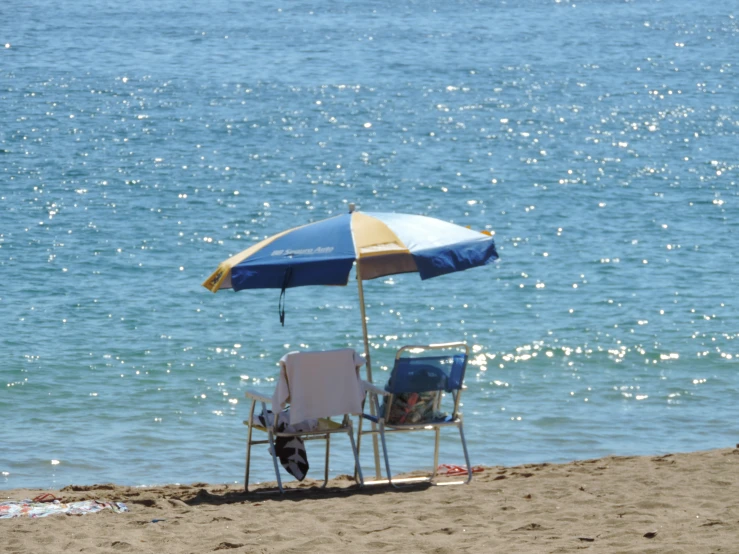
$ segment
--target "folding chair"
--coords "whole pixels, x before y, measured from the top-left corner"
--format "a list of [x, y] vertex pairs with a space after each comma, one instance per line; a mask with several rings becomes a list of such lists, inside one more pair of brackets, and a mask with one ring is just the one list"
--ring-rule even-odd
[[[398, 350], [388, 383], [384, 389], [364, 381], [363, 385], [375, 407], [377, 416], [363, 413], [359, 423], [358, 442], [359, 446], [363, 435], [380, 434], [384, 457], [387, 479], [365, 484], [388, 483], [396, 487], [396, 483], [427, 482], [440, 485], [470, 483], [473, 473], [464, 436], [462, 416], [459, 412], [460, 399], [469, 352], [467, 345], [461, 342], [419, 346], [405, 346]], [[387, 445], [386, 434], [413, 431], [431, 431], [435, 433], [433, 470], [429, 476], [398, 479], [392, 476]], [[460, 436], [467, 469], [467, 479], [460, 481], [437, 481], [440, 432], [444, 427], [457, 427]], [[441, 414], [443, 393], [450, 395], [451, 414]], [[365, 418], [373, 423], [371, 430], [362, 431], [362, 422]], [[383, 397], [383, 405], [379, 404], [379, 397]]]
[[[365, 362], [353, 349], [307, 352], [293, 352], [286, 355], [280, 360], [280, 376], [272, 399], [251, 389], [245, 395], [251, 402], [248, 420], [244, 421], [248, 428], [246, 454], [245, 491], [249, 492], [249, 480], [252, 445], [269, 444], [277, 482], [280, 493], [285, 493], [281, 479], [275, 440], [279, 438], [300, 438], [305, 441], [320, 439], [326, 440], [324, 483], [324, 489], [328, 481], [331, 435], [341, 433], [348, 435], [355, 461], [355, 479], [361, 487], [363, 483], [350, 415], [360, 415], [364, 393], [358, 371]], [[287, 403], [290, 407], [286, 413], [291, 427], [311, 421], [308, 430], [279, 430], [280, 412]], [[254, 417], [257, 402], [261, 404], [263, 414], [268, 414], [267, 403], [272, 405], [272, 422], [266, 416], [263, 423]], [[254, 440], [251, 435], [254, 429], [267, 433], [267, 440]], [[333, 421], [331, 417], [341, 417], [341, 421]]]

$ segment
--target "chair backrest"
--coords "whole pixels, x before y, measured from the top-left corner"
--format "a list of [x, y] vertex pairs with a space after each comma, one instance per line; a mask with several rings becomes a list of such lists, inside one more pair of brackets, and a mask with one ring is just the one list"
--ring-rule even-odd
[[467, 355], [463, 353], [456, 354], [415, 357], [397, 357], [386, 390], [394, 394], [417, 392], [440, 391], [452, 392], [462, 387], [467, 360]]
[[339, 350], [289, 353], [281, 361], [280, 377], [273, 399], [273, 411], [276, 403], [283, 406], [286, 401], [290, 403], [290, 423], [294, 424], [304, 420], [350, 414], [360, 414], [363, 392], [357, 368], [364, 365], [364, 359], [352, 349]]
[[[456, 417], [468, 358], [468, 351], [466, 343], [448, 343], [439, 345], [417, 346], [405, 346], [397, 352], [394, 366], [385, 389], [392, 394], [387, 414], [394, 413], [392, 404], [402, 404], [407, 412], [408, 395], [419, 392], [421, 401], [429, 401], [429, 394], [437, 393], [434, 409], [439, 409], [441, 391], [452, 393], [454, 404], [452, 417]], [[424, 409], [419, 403], [416, 408]], [[411, 400], [416, 405], [417, 398]]]

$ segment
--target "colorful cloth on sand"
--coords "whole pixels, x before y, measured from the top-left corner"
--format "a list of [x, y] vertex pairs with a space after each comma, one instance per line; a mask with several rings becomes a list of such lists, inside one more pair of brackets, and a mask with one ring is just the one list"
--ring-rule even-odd
[[104, 502], [92, 500], [64, 503], [57, 500], [48, 503], [34, 502], [31, 500], [23, 500], [21, 501], [6, 501], [0, 502], [0, 519], [27, 516], [33, 518], [45, 517], [54, 514], [83, 515], [109, 509], [117, 513], [129, 511], [126, 505], [120, 502]]

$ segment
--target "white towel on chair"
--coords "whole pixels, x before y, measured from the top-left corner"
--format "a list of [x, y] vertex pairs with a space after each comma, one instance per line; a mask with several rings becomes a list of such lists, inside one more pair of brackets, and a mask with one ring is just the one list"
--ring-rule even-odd
[[272, 400], [272, 408], [275, 413], [281, 411], [288, 402], [290, 406], [290, 423], [294, 424], [309, 419], [361, 413], [363, 394], [357, 371], [366, 361], [352, 349], [310, 352], [292, 352], [285, 355], [280, 361], [280, 375]]

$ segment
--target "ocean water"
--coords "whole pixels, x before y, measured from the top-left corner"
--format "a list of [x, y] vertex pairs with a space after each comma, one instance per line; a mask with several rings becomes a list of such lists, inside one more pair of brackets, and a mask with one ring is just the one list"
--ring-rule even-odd
[[[346, 211], [350, 201], [361, 210], [419, 213], [494, 232], [501, 260], [493, 266], [422, 282], [412, 274], [365, 283], [375, 378], [383, 382], [395, 351], [401, 344], [466, 340], [474, 352], [462, 403], [473, 464], [556, 462], [614, 454], [651, 454], [731, 446], [739, 440], [739, 400], [737, 288], [739, 136], [739, 2], [704, 4], [680, 0], [307, 2], [148, 2], [9, 0], [0, 13], [0, 488], [112, 482], [135, 485], [181, 482], [239, 482], [243, 476], [247, 387], [271, 393], [279, 359], [288, 350], [363, 346], [356, 286], [292, 289], [287, 292], [287, 323], [279, 326], [277, 290], [211, 293], [199, 285], [220, 261], [276, 231]], [[416, 468], [426, 447], [415, 436], [392, 450], [397, 470]], [[334, 444], [331, 474], [351, 472], [348, 447]], [[457, 439], [449, 435], [441, 462], [463, 463]], [[265, 451], [253, 467], [256, 479], [273, 478]], [[308, 452], [319, 476], [323, 453], [311, 443]], [[373, 465], [364, 450], [365, 471]]]

